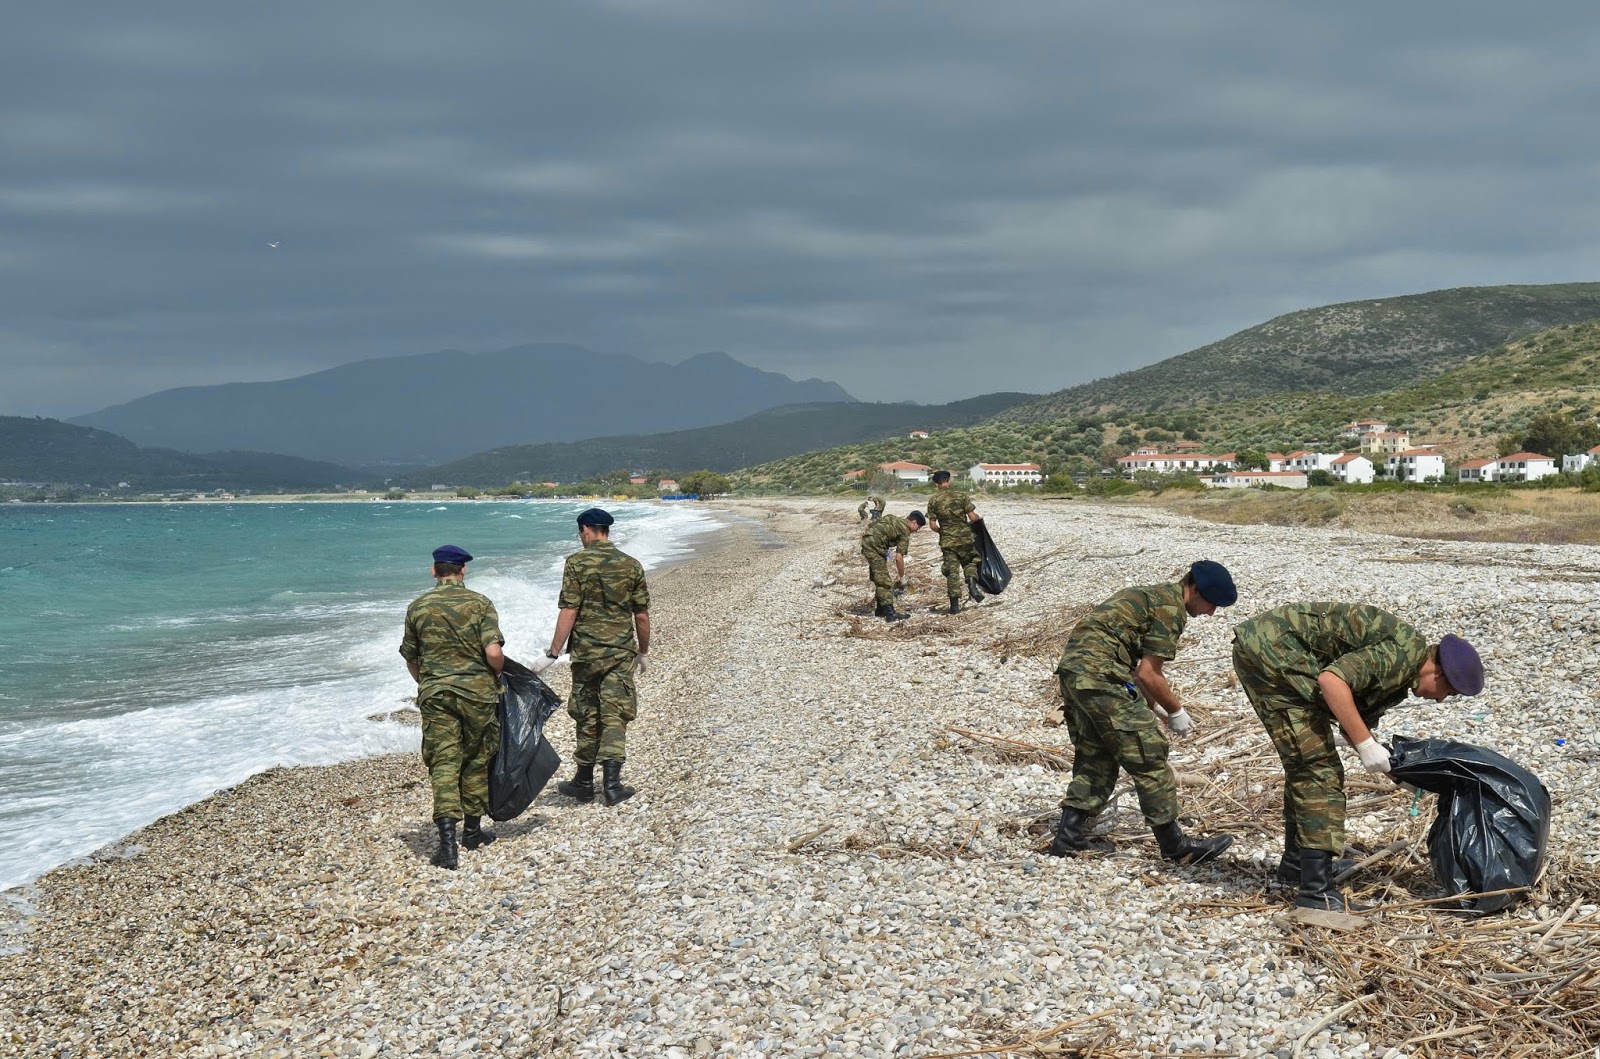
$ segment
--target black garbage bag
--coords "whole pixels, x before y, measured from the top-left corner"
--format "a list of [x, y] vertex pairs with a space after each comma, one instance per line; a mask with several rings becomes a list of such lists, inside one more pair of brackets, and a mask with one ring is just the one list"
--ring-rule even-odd
[[997, 595], [1003, 592], [1011, 578], [1011, 572], [987, 530], [985, 522], [980, 518], [972, 523], [976, 547], [980, 558], [979, 570], [977, 580], [984, 591], [992, 595]]
[[[1390, 776], [1395, 780], [1439, 795], [1438, 814], [1428, 833], [1429, 855], [1435, 878], [1452, 893], [1480, 893], [1533, 885], [1545, 858], [1550, 826], [1551, 798], [1540, 778], [1499, 754], [1481, 747], [1451, 740], [1397, 737], [1393, 740]], [[1514, 892], [1462, 901], [1463, 908], [1482, 913], [1497, 912], [1523, 896]]]
[[489, 765], [489, 816], [500, 821], [513, 819], [525, 811], [560, 767], [561, 759], [543, 732], [544, 724], [561, 704], [560, 699], [534, 672], [508, 658], [503, 669], [504, 687], [497, 710], [500, 729], [499, 749]]

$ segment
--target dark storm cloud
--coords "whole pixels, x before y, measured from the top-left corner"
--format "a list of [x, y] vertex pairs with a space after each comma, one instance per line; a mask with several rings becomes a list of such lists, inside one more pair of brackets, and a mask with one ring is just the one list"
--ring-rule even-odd
[[1220, 4], [613, 4], [423, 6], [350, 2], [333, 5], [35, 5], [11, 17], [0, 55], [0, 412], [73, 413], [175, 384], [281, 377], [362, 357], [557, 339], [662, 360], [720, 348], [764, 368], [834, 378], [862, 397], [944, 400], [995, 388], [1048, 390], [1168, 356], [1279, 312], [1317, 303], [1466, 284], [1596, 279], [1600, 153], [1592, 128], [1600, 24], [1590, 7]]

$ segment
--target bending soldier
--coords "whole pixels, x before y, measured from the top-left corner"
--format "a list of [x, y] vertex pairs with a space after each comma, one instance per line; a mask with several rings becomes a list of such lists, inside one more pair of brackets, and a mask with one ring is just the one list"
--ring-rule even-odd
[[1199, 840], [1186, 837], [1180, 826], [1176, 776], [1168, 761], [1169, 743], [1157, 720], [1158, 714], [1175, 735], [1187, 735], [1194, 724], [1163, 674], [1163, 663], [1174, 658], [1189, 616], [1209, 615], [1236, 602], [1237, 594], [1230, 574], [1220, 563], [1199, 561], [1176, 583], [1123, 589], [1093, 609], [1075, 626], [1057, 669], [1074, 750], [1073, 774], [1049, 854], [1066, 857], [1090, 848], [1087, 827], [1111, 796], [1120, 769], [1130, 773], [1145, 820], [1155, 835], [1163, 859], [1197, 864], [1214, 858], [1233, 843], [1230, 834]]
[[943, 560], [942, 568], [946, 581], [951, 614], [959, 613], [963, 587], [973, 602], [982, 602], [984, 596], [978, 584], [980, 558], [971, 524], [980, 518], [966, 492], [951, 488], [951, 472], [940, 469], [932, 477], [936, 490], [927, 503], [928, 524], [938, 533]]
[[573, 682], [567, 710], [576, 723], [575, 772], [572, 780], [558, 783], [559, 792], [583, 802], [594, 801], [594, 768], [597, 760], [602, 768], [604, 804], [612, 806], [634, 795], [635, 789], [622, 783], [621, 774], [626, 757], [625, 728], [637, 715], [635, 676], [645, 674], [650, 643], [649, 596], [642, 564], [615, 547], [608, 538], [614, 516], [593, 507], [576, 516], [583, 550], [568, 557], [564, 568], [557, 624], [549, 650], [532, 668], [538, 673], [549, 666], [570, 643]]
[[[904, 580], [904, 558], [908, 551], [910, 534], [919, 531], [928, 523], [921, 511], [911, 511], [905, 519], [892, 515], [886, 515], [871, 523], [861, 541], [861, 553], [866, 562], [875, 597], [875, 615], [891, 622], [907, 619], [909, 614], [898, 612], [894, 606], [895, 585]], [[888, 556], [892, 552], [896, 566], [896, 581], [891, 581], [888, 571]]]
[[1386, 611], [1367, 605], [1322, 602], [1292, 604], [1269, 610], [1235, 628], [1233, 663], [1241, 685], [1277, 750], [1285, 770], [1284, 853], [1277, 870], [1280, 880], [1299, 884], [1296, 906], [1343, 911], [1348, 902], [1331, 880], [1351, 863], [1337, 859], [1345, 846], [1344, 769], [1334, 744], [1332, 724], [1337, 722], [1368, 772], [1389, 772], [1390, 754], [1371, 734], [1381, 717], [1410, 694], [1439, 701], [1452, 694], [1477, 695], [1482, 689], [1484, 670], [1475, 648], [1452, 634], [1431, 647], [1418, 631]]
[[867, 519], [869, 504], [871, 508], [871, 519], [876, 520], [882, 516], [886, 507], [886, 502], [882, 497], [873, 495], [866, 498], [858, 507], [858, 517], [863, 520]]
[[401, 653], [417, 686], [422, 725], [422, 755], [432, 790], [432, 810], [440, 842], [431, 863], [452, 870], [458, 867], [457, 819], [465, 819], [459, 845], [471, 850], [494, 841], [494, 834], [481, 828], [481, 817], [488, 807], [488, 767], [498, 748], [499, 675], [504, 665], [503, 643], [494, 606], [485, 596], [464, 587], [465, 565], [474, 557], [455, 545], [445, 545], [432, 552], [435, 587], [413, 601], [407, 609]]

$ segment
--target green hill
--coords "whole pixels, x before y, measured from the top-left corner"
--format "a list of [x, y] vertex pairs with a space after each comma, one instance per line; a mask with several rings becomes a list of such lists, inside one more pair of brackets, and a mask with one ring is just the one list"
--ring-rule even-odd
[[1050, 421], [1089, 416], [1111, 418], [1218, 403], [1274, 393], [1316, 391], [1352, 395], [1372, 394], [1409, 385], [1446, 371], [1489, 348], [1557, 325], [1600, 318], [1600, 282], [1531, 286], [1472, 287], [1324, 306], [1287, 314], [1197, 349], [1147, 367], [1066, 389], [1010, 410], [1003, 418], [1017, 422]]
[[980, 422], [1035, 396], [1021, 393], [996, 393], [942, 405], [839, 403], [795, 405], [764, 411], [728, 424], [658, 434], [602, 437], [573, 442], [502, 447], [396, 478], [394, 482], [423, 487], [436, 482], [489, 487], [515, 481], [580, 481], [621, 468], [680, 474], [699, 469], [726, 471], [812, 449], [898, 435], [920, 428], [931, 431]]
[[1046, 471], [1094, 469], [1142, 442], [1163, 446], [1185, 436], [1216, 452], [1249, 448], [1285, 451], [1303, 447], [1335, 452], [1348, 445], [1339, 428], [1354, 419], [1379, 418], [1412, 431], [1414, 442], [1438, 444], [1451, 460], [1494, 453], [1500, 436], [1521, 430], [1536, 413], [1555, 412], [1591, 417], [1600, 414], [1600, 319], [1561, 325], [1485, 351], [1443, 372], [1402, 387], [1358, 396], [1324, 391], [1273, 393], [1214, 404], [1092, 417], [1013, 421], [1014, 409], [989, 422], [941, 433], [923, 441], [895, 440], [806, 453], [743, 470], [735, 478], [745, 488], [809, 491], [837, 487], [844, 472], [899, 458], [958, 470], [977, 462], [1040, 462]]
[[114, 489], [123, 481], [131, 493], [179, 490], [245, 489], [255, 491], [283, 491], [317, 489], [358, 480], [358, 472], [331, 464], [266, 453], [236, 452], [196, 455], [161, 449], [142, 449], [119, 435], [49, 419], [0, 416], [0, 480], [38, 482]]

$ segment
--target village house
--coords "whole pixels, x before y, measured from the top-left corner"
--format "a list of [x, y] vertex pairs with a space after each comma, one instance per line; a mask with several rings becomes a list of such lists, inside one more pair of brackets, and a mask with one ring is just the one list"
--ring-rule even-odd
[[1571, 473], [1579, 473], [1591, 466], [1600, 466], [1600, 444], [1583, 453], [1563, 455], [1562, 470]]
[[1149, 471], [1160, 474], [1183, 473], [1197, 474], [1214, 468], [1228, 470], [1235, 466], [1236, 455], [1232, 453], [1213, 455], [1201, 453], [1161, 453], [1153, 449], [1143, 448], [1128, 456], [1119, 458], [1117, 462], [1120, 470], [1128, 474], [1144, 471]]
[[1040, 465], [1034, 463], [1012, 464], [998, 464], [978, 463], [969, 468], [968, 475], [973, 482], [1008, 487], [1023, 484], [1039, 484], [1043, 479]]
[[901, 481], [925, 483], [929, 481], [932, 468], [928, 466], [905, 461], [893, 461], [880, 464], [878, 470], [893, 476]]
[[1496, 460], [1496, 478], [1501, 481], [1535, 481], [1557, 473], [1556, 462], [1554, 458], [1531, 452], [1520, 452], [1500, 457]]
[[1360, 448], [1363, 453], [1375, 455], [1393, 455], [1411, 449], [1412, 445], [1409, 431], [1381, 431], [1361, 436]]
[[1497, 462], [1494, 458], [1483, 458], [1464, 462], [1457, 467], [1457, 478], [1459, 483], [1468, 484], [1475, 484], [1494, 481], [1496, 476]]
[[1331, 461], [1328, 469], [1341, 484], [1369, 484], [1374, 480], [1375, 468], [1370, 459], [1357, 453], [1350, 453], [1336, 457]]
[[1342, 435], [1346, 437], [1359, 438], [1374, 434], [1386, 432], [1389, 430], [1389, 423], [1382, 421], [1369, 420], [1350, 423], [1341, 428]]
[[1409, 448], [1388, 456], [1386, 464], [1390, 477], [1398, 481], [1443, 481], [1445, 476], [1445, 464], [1443, 455], [1430, 448]]
[[631, 476], [628, 482], [632, 485], [645, 485], [648, 480], [646, 476]]
[[931, 434], [925, 430], [911, 430], [908, 436], [913, 439], [927, 439]]
[[1283, 469], [1308, 473], [1315, 470], [1331, 471], [1333, 462], [1342, 454], [1336, 453], [1322, 453], [1305, 450], [1297, 450], [1287, 455]]
[[674, 493], [678, 491], [679, 486], [677, 481], [669, 479], [662, 479], [658, 481], [658, 492], [663, 493]]
[[844, 473], [841, 477], [841, 481], [846, 483], [862, 479], [866, 473], [865, 469], [856, 469]]
[[1279, 472], [1285, 470], [1289, 455], [1275, 452], [1270, 452], [1266, 454], [1269, 466], [1267, 470], [1273, 472]]
[[1236, 488], [1259, 487], [1268, 485], [1291, 489], [1304, 489], [1308, 487], [1308, 478], [1306, 472], [1294, 471], [1244, 471], [1235, 470], [1210, 476], [1204, 479], [1208, 486], [1219, 488]]

